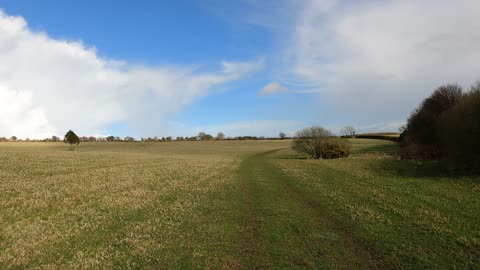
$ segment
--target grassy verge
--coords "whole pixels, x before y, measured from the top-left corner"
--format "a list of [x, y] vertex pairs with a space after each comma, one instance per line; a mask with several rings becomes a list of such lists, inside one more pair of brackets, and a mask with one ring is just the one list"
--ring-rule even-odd
[[476, 177], [454, 177], [444, 173], [434, 164], [422, 164], [390, 159], [360, 159], [352, 158], [341, 160], [302, 160], [280, 159], [274, 160], [274, 164], [295, 180], [295, 186], [304, 196], [312, 199], [319, 204], [328, 206], [328, 210], [359, 242], [368, 243], [381, 252], [386, 263], [396, 268], [417, 269], [473, 269], [480, 266], [480, 205], [480, 194], [478, 190], [480, 179]]

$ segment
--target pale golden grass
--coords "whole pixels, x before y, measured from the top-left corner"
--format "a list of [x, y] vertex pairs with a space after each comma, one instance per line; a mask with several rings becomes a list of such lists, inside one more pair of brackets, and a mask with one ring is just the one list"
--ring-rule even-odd
[[[9, 143], [0, 145], [0, 268], [43, 269], [101, 269], [146, 267], [155, 265], [161, 268], [177, 267], [185, 263], [191, 266], [215, 268], [233, 259], [227, 250], [222, 251], [215, 243], [229, 236], [224, 227], [228, 220], [220, 211], [228, 190], [234, 188], [240, 157], [262, 151], [289, 146], [285, 141], [259, 143], [255, 142], [220, 142], [208, 143], [196, 142], [174, 143], [104, 143], [82, 144], [74, 151], [68, 151], [67, 145], [52, 143]], [[198, 239], [200, 234], [211, 239]], [[218, 255], [207, 254], [213, 251]]]

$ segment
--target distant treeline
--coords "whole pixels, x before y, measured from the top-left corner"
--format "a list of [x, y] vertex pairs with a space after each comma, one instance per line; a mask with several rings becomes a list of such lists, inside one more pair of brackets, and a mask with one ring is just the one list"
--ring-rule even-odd
[[400, 141], [400, 133], [368, 133], [364, 134], [360, 134], [355, 136], [355, 138], [371, 139], [375, 139], [388, 140], [397, 142]]
[[400, 133], [394, 132], [385, 132], [381, 133], [366, 133], [362, 134], [344, 135], [339, 136], [342, 138], [355, 138], [370, 139], [374, 139], [387, 140], [397, 142], [401, 141], [400, 140]]
[[[128, 136], [123, 138], [118, 136], [96, 137], [91, 136], [89, 137], [84, 136], [82, 137], [78, 137], [80, 142], [160, 142], [183, 141], [212, 141], [229, 140], [227, 141], [236, 140], [276, 140], [291, 139], [288, 137], [281, 138], [273, 137], [242, 136], [232, 137], [224, 137], [202, 136], [180, 137], [176, 137], [174, 138], [170, 136], [164, 137], [153, 137], [141, 138], [138, 140], [133, 137]], [[12, 138], [0, 137], [0, 142], [65, 142], [65, 139], [61, 139], [60, 137], [54, 136], [50, 138], [40, 139], [19, 139], [15, 136], [10, 137]]]

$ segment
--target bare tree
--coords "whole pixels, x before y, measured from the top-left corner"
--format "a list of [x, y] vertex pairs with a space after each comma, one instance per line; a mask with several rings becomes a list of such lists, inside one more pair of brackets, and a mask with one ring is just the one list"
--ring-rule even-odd
[[355, 127], [349, 126], [345, 126], [343, 129], [342, 127], [341, 134], [348, 137], [355, 137], [356, 133], [355, 129], [353, 128]]
[[203, 139], [207, 134], [204, 132], [200, 132], [197, 134], [197, 138], [200, 140], [204, 140]]
[[279, 135], [279, 136], [281, 139], [285, 139], [286, 138], [286, 134], [284, 132], [280, 132]]
[[128, 136], [124, 138], [124, 141], [127, 142], [133, 142], [136, 140], [132, 137]]
[[206, 140], [208, 141], [213, 139], [213, 136], [204, 132], [199, 132], [197, 136], [198, 139], [202, 140]]
[[315, 127], [306, 128], [297, 132], [296, 137], [293, 142], [293, 149], [299, 152], [307, 154], [313, 158], [317, 159], [322, 158], [328, 159], [333, 158], [347, 157], [349, 154], [349, 143], [345, 140], [334, 139], [332, 132], [322, 127], [317, 127], [313, 126]]
[[220, 131], [217, 135], [216, 139], [219, 140], [224, 140], [225, 138], [225, 134], [221, 132]]

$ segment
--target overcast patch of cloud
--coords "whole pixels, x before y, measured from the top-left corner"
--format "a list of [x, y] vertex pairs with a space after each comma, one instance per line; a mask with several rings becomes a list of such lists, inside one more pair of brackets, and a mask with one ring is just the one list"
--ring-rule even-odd
[[170, 116], [195, 100], [208, 94], [218, 86], [244, 77], [263, 68], [263, 58], [250, 62], [222, 62], [217, 72], [202, 73], [193, 67], [164, 66], [156, 67], [136, 66], [125, 62], [106, 59], [98, 56], [95, 49], [86, 47], [79, 42], [52, 39], [45, 33], [31, 31], [23, 17], [10, 16], [0, 11], [0, 100], [0, 129], [3, 136], [12, 136], [38, 138], [64, 134], [67, 129], [74, 129], [79, 135], [104, 134], [109, 125], [115, 122], [125, 121], [137, 131], [139, 136], [153, 135], [165, 124]]
[[284, 86], [276, 82], [272, 82], [270, 83], [264, 87], [259, 91], [259, 95], [264, 96], [278, 94], [287, 92], [288, 89]]
[[399, 132], [400, 129], [404, 123], [403, 121], [393, 121], [391, 122], [387, 122], [377, 123], [366, 125], [361, 125], [356, 128], [357, 129], [357, 133], [380, 132]]
[[374, 123], [406, 118], [411, 110], [436, 87], [444, 83], [457, 82], [467, 87], [480, 78], [480, 21], [477, 16], [480, 12], [480, 1], [472, 0], [451, 1], [445, 0], [408, 1], [402, 0], [380, 1], [353, 1], [318, 0], [309, 2], [304, 7], [293, 28], [284, 54], [285, 66], [291, 66], [290, 72], [296, 80], [303, 81], [324, 93], [328, 100], [322, 100], [341, 114], [348, 114], [365, 122]]
[[193, 128], [193, 134], [197, 134], [199, 132], [206, 132], [210, 134], [215, 135], [219, 132], [223, 132], [226, 136], [230, 137], [241, 136], [254, 136], [277, 137], [280, 132], [284, 132], [289, 136], [293, 136], [296, 131], [304, 127], [305, 123], [299, 121], [279, 120], [253, 120], [249, 121], [240, 121], [218, 125], [204, 126], [197, 127]]

